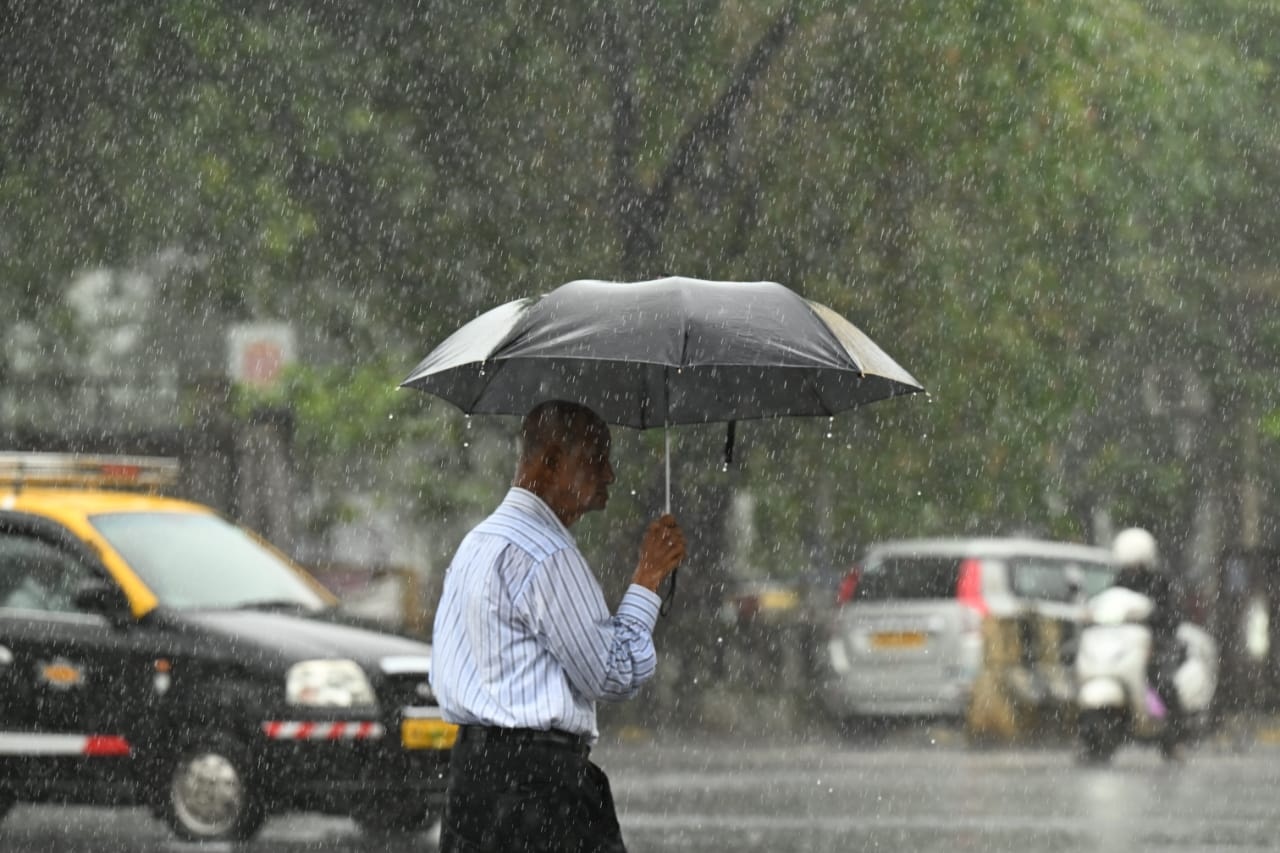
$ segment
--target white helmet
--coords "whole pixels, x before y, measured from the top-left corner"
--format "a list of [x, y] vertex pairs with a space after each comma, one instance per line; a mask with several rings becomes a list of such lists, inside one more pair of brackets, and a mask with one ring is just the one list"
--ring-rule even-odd
[[1135, 567], [1153, 570], [1158, 569], [1158, 551], [1155, 539], [1147, 530], [1135, 527], [1122, 530], [1112, 541], [1112, 553], [1114, 561], [1121, 567]]

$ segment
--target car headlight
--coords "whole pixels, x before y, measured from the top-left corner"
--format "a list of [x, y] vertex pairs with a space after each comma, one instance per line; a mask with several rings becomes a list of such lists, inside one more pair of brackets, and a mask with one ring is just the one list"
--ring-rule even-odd
[[286, 682], [286, 699], [289, 704], [319, 707], [345, 707], [372, 706], [377, 703], [371, 684], [361, 667], [352, 660], [308, 660], [293, 665], [288, 672]]

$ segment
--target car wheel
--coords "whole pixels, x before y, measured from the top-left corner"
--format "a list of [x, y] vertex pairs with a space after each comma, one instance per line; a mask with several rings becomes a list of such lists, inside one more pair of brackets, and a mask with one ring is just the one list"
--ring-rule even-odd
[[191, 841], [236, 841], [248, 839], [256, 833], [265, 819], [265, 811], [252, 777], [248, 750], [235, 738], [225, 735], [209, 735], [189, 741], [172, 763], [161, 805], [163, 817], [178, 836]]
[[389, 798], [362, 802], [354, 808], [351, 817], [365, 833], [375, 835], [412, 833], [426, 829], [439, 817], [439, 812], [424, 802], [403, 801]]

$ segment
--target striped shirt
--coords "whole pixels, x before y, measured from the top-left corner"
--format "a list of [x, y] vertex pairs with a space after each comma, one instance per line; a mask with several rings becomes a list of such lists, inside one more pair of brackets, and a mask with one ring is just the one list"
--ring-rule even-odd
[[556, 729], [597, 739], [596, 702], [630, 698], [653, 674], [657, 665], [652, 636], [661, 600], [657, 594], [636, 584], [629, 585], [615, 614], [611, 616], [598, 583], [568, 530], [542, 500], [525, 489], [512, 488], [496, 511], [465, 536], [445, 576], [443, 592], [434, 623], [431, 684], [447, 722], [517, 728]]

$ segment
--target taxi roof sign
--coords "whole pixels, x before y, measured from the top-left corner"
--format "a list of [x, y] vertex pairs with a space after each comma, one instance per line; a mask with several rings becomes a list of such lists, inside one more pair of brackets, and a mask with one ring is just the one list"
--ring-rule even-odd
[[47, 453], [0, 452], [0, 485], [18, 488], [35, 487], [120, 488], [154, 490], [174, 485], [179, 475], [179, 462], [171, 458], [139, 456]]

